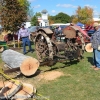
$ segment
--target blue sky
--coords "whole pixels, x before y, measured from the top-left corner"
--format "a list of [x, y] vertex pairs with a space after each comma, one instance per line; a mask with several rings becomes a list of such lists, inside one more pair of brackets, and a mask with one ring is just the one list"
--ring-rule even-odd
[[55, 15], [59, 13], [59, 12], [63, 12], [71, 16], [71, 15], [75, 14], [75, 12], [78, 6], [81, 6], [82, 8], [86, 6], [88, 6], [92, 8], [93, 8], [94, 12], [94, 17], [98, 18], [100, 14], [100, 0], [27, 0], [30, 2], [31, 6], [31, 7], [33, 10], [33, 12], [40, 12], [45, 9], [47, 10], [50, 15]]

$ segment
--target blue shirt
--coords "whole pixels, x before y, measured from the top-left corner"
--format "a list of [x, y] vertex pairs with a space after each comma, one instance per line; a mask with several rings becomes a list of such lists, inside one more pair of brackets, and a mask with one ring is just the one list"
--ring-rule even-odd
[[22, 29], [22, 27], [19, 31], [18, 35], [18, 39], [19, 41], [20, 37], [30, 37], [30, 34], [27, 28]]
[[91, 40], [92, 46], [94, 49], [98, 49], [98, 47], [100, 44], [100, 28], [96, 31], [95, 31], [91, 37]]

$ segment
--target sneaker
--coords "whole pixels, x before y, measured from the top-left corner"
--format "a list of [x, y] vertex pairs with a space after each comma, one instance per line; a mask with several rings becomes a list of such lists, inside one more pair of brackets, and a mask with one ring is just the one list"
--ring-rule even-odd
[[28, 53], [25, 53], [27, 52], [23, 53], [24, 55]]
[[27, 51], [33, 53], [33, 50], [29, 50]]
[[92, 65], [92, 68], [96, 68], [95, 64], [93, 67]]

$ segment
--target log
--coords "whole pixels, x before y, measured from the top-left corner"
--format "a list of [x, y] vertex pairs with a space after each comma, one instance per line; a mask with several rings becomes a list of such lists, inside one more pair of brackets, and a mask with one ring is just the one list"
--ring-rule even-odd
[[[21, 82], [22, 85], [22, 88], [11, 98], [14, 98], [15, 96], [16, 100], [23, 100], [27, 99], [27, 98], [32, 96], [33, 94], [34, 93], [35, 93], [34, 89], [37, 90], [30, 84]], [[12, 94], [15, 89], [16, 91], [17, 85], [11, 82], [8, 83], [5, 83], [5, 84], [4, 88], [3, 86], [0, 92], [0, 96], [4, 96], [5, 97], [10, 95], [8, 94]], [[25, 98], [20, 98], [23, 96]], [[18, 81], [20, 82], [21, 81], [17, 80]], [[17, 98], [16, 99], [16, 97], [17, 97]]]
[[9, 49], [7, 50], [5, 50], [1, 55], [2, 60], [9, 66], [11, 66], [9, 68], [13, 69], [14, 68], [18, 68], [19, 67], [22, 74], [24, 74], [26, 76], [30, 76], [34, 74], [37, 70], [39, 66], [39, 61], [36, 59], [32, 57], [24, 55], [16, 51]]
[[4, 81], [0, 81], [0, 89], [4, 87], [6, 85], [4, 84], [9, 84], [11, 82], [7, 81], [3, 82]]
[[88, 52], [93, 52], [92, 43], [87, 43], [85, 46], [85, 50]]
[[4, 51], [4, 47], [2, 46], [0, 46], [0, 53]]

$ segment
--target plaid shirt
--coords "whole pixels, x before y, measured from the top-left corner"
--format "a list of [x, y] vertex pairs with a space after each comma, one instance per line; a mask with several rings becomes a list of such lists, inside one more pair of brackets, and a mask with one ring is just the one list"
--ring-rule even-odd
[[18, 35], [18, 39], [19, 41], [20, 37], [29, 37], [30, 39], [30, 34], [27, 28], [22, 29], [22, 27], [19, 31]]
[[98, 47], [100, 44], [100, 27], [98, 30], [94, 32], [95, 33], [91, 36], [91, 40], [92, 46], [94, 49], [98, 49]]

